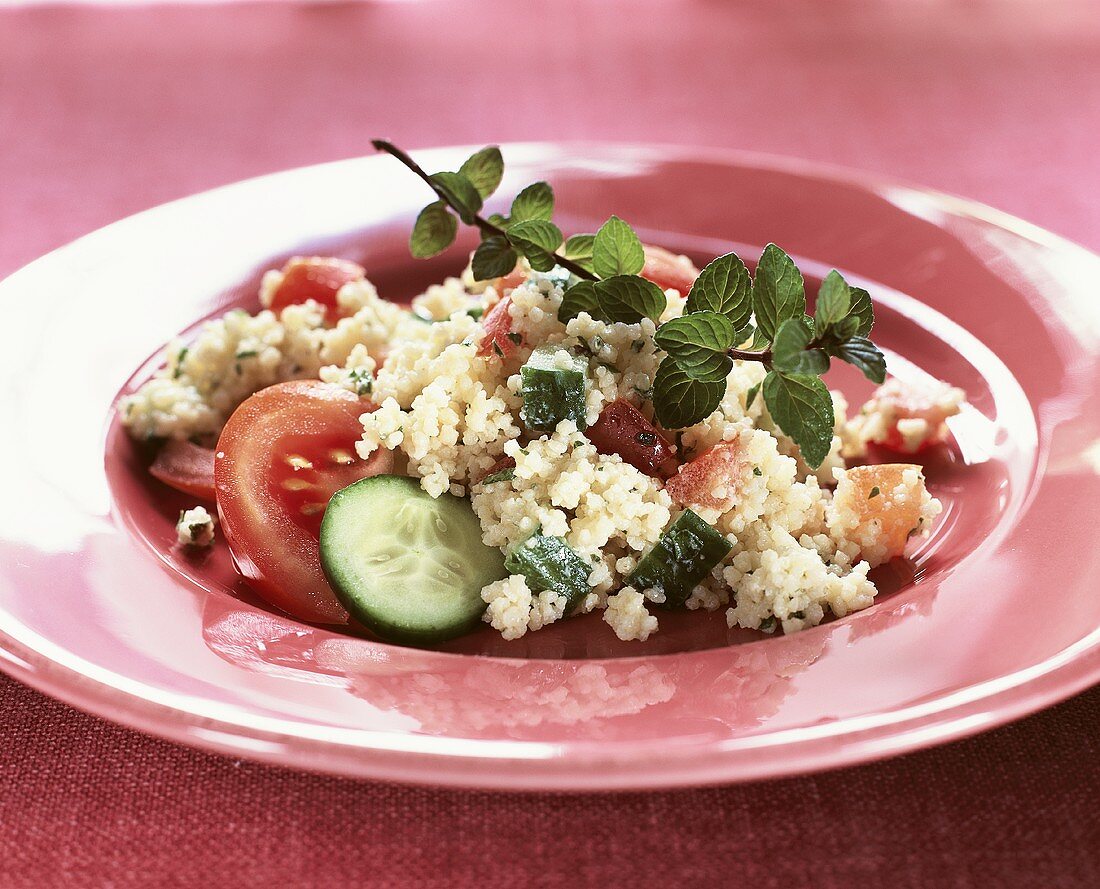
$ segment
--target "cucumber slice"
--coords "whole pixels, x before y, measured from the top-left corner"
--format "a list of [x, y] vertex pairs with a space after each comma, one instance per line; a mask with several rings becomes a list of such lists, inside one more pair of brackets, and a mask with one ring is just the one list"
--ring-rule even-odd
[[691, 510], [686, 508], [642, 559], [627, 580], [627, 584], [639, 590], [656, 589], [663, 591], [666, 597], [662, 607], [670, 609], [682, 607], [693, 590], [704, 578], [732, 549], [730, 541]]
[[531, 591], [536, 593], [548, 590], [564, 594], [569, 598], [565, 612], [570, 613], [590, 591], [587, 580], [592, 568], [561, 538], [546, 536], [537, 532], [512, 548], [505, 560], [505, 568], [511, 574], [523, 574]]
[[551, 345], [537, 348], [521, 368], [521, 394], [524, 400], [520, 418], [530, 430], [552, 431], [561, 420], [572, 419], [580, 430], [585, 428], [585, 383], [588, 367], [588, 359], [572, 355], [566, 348]]
[[482, 543], [480, 524], [466, 500], [447, 494], [433, 500], [413, 478], [380, 474], [357, 482], [337, 492], [329, 502], [321, 527], [320, 554], [322, 567], [340, 601], [352, 615], [383, 639], [422, 644], [453, 638], [475, 628], [486, 606], [480, 594], [484, 586], [506, 576], [501, 552]]

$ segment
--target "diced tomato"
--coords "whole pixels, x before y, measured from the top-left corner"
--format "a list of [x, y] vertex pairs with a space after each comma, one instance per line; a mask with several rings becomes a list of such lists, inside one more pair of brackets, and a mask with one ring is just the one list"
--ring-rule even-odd
[[337, 293], [343, 285], [365, 277], [365, 270], [355, 263], [337, 258], [323, 257], [297, 257], [290, 258], [282, 270], [283, 278], [273, 293], [270, 308], [277, 312], [291, 305], [301, 304], [311, 299], [324, 306], [328, 323], [333, 324], [342, 316], [337, 300]]
[[682, 296], [686, 296], [700, 272], [687, 257], [677, 255], [663, 248], [644, 244], [645, 262], [641, 276], [655, 283], [663, 289], [676, 288]]
[[485, 333], [476, 353], [481, 357], [496, 356], [506, 360], [513, 356], [522, 343], [522, 337], [512, 331], [512, 320], [509, 310], [511, 303], [511, 297], [504, 297], [492, 307], [484, 317], [482, 323]]
[[675, 473], [678, 465], [674, 448], [645, 416], [626, 399], [618, 399], [605, 406], [594, 424], [584, 433], [601, 454], [618, 454], [622, 459], [642, 472], [653, 477], [667, 478]]
[[665, 487], [672, 498], [681, 505], [700, 507], [724, 512], [736, 505], [743, 482], [743, 475], [747, 468], [742, 458], [740, 445], [736, 442], [721, 442], [681, 467], [678, 472], [666, 482]]
[[[889, 418], [889, 425], [871, 439], [877, 444], [898, 452], [912, 454], [943, 442], [949, 434], [945, 419], [958, 413], [965, 396], [962, 391], [942, 381], [931, 378], [904, 381], [892, 377], [879, 387], [873, 394], [865, 409], [880, 413]], [[926, 425], [917, 424], [914, 434], [903, 435], [897, 424], [903, 420], [921, 420]]]
[[517, 265], [515, 269], [507, 275], [494, 279], [491, 283], [493, 287], [499, 295], [504, 296], [513, 289], [521, 285], [526, 279], [527, 275], [521, 266]]
[[357, 459], [354, 447], [362, 431], [359, 417], [374, 407], [341, 387], [315, 381], [295, 381], [267, 387], [249, 398], [232, 414], [219, 439], [215, 455], [214, 474], [218, 508], [225, 536], [239, 571], [265, 600], [298, 618], [321, 623], [347, 623], [348, 617], [322, 573], [319, 554], [319, 526], [330, 498], [337, 491], [364, 477], [391, 472], [394, 455], [385, 449], [376, 450], [366, 462]]
[[[851, 512], [857, 517], [854, 523], [856, 527], [869, 528], [874, 520], [882, 530], [876, 541], [876, 545], [885, 549], [885, 555], [874, 559], [873, 564], [879, 564], [902, 555], [910, 534], [920, 529], [921, 499], [924, 483], [921, 467], [913, 464], [879, 464], [854, 467], [846, 470], [838, 485], [833, 504]], [[914, 485], [906, 485], [903, 476], [907, 470], [918, 470], [918, 482]], [[901, 497], [894, 495], [900, 485], [905, 489]]]
[[213, 450], [183, 440], [170, 440], [161, 447], [149, 469], [150, 474], [162, 482], [179, 491], [201, 499], [215, 501], [214, 468], [215, 455]]

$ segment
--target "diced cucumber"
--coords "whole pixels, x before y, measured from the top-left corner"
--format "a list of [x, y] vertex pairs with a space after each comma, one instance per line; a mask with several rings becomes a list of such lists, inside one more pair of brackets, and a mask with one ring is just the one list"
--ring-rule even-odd
[[521, 377], [523, 404], [520, 417], [529, 429], [540, 431], [552, 431], [560, 421], [567, 419], [575, 421], [579, 430], [585, 428], [585, 383], [588, 366], [587, 358], [572, 355], [566, 348], [551, 345], [537, 348], [521, 369]]
[[337, 492], [329, 501], [321, 527], [320, 542], [321, 565], [338, 597], [352, 615], [383, 639], [414, 643], [431, 643], [455, 637], [476, 627], [486, 606], [480, 595], [484, 586], [506, 576], [501, 552], [482, 543], [480, 524], [467, 501], [448, 494], [432, 499], [412, 477], [380, 475], [359, 481]]
[[685, 509], [642, 559], [627, 580], [627, 584], [639, 590], [656, 589], [665, 593], [664, 608], [681, 608], [693, 590], [706, 576], [733, 548], [729, 540], [690, 509]]
[[516, 546], [507, 554], [504, 567], [511, 574], [523, 574], [531, 591], [536, 593], [549, 590], [566, 595], [568, 599], [566, 614], [570, 613], [590, 591], [588, 580], [591, 568], [562, 538], [547, 536], [537, 532]]

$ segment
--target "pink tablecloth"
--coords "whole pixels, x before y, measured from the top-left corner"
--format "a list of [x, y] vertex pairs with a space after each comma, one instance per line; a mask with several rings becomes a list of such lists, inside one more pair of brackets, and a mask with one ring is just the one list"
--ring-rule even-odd
[[[805, 156], [912, 180], [986, 201], [1100, 249], [1100, 16], [1094, 2], [792, 2], [649, 2], [442, 2], [133, 10], [50, 8], [0, 11], [0, 275], [79, 234], [149, 205], [246, 176], [365, 152], [371, 135], [386, 134], [407, 145], [551, 138], [646, 140], [731, 146]], [[259, 767], [197, 753], [103, 724], [0, 677], [0, 886], [429, 885], [674, 885], [964, 887], [1094, 887], [1100, 885], [1100, 691], [1094, 690], [1053, 710], [978, 738], [878, 765], [761, 785], [637, 796], [501, 796], [364, 784]]]

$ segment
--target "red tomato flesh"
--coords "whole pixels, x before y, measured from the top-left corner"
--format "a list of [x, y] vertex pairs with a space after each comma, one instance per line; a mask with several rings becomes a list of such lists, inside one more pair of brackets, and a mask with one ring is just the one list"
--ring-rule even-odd
[[200, 499], [215, 501], [214, 468], [214, 453], [212, 449], [196, 445], [189, 441], [177, 440], [170, 440], [161, 447], [149, 469], [150, 474], [162, 482], [177, 490]]
[[675, 473], [678, 465], [674, 448], [642, 413], [627, 400], [618, 399], [605, 406], [594, 424], [585, 431], [586, 436], [601, 454], [618, 454], [623, 460], [649, 476], [666, 478]]
[[362, 478], [392, 471], [392, 453], [380, 448], [366, 461], [359, 461], [353, 448], [362, 431], [358, 417], [375, 407], [340, 387], [315, 381], [294, 381], [265, 388], [248, 399], [232, 414], [218, 441], [213, 472], [221, 526], [239, 571], [265, 600], [299, 619], [322, 623], [346, 623], [349, 617], [331, 589], [321, 569], [319, 553], [320, 524], [329, 499], [337, 491]]
[[739, 444], [732, 442], [721, 442], [680, 468], [677, 474], [666, 482], [665, 489], [679, 505], [714, 509], [724, 512], [736, 504], [740, 491], [743, 471], [747, 468], [741, 458]]
[[689, 259], [675, 254], [663, 248], [650, 245], [643, 245], [646, 261], [640, 275], [656, 284], [663, 289], [675, 288], [685, 297], [700, 272]]
[[277, 312], [291, 305], [298, 305], [312, 299], [325, 307], [326, 320], [333, 325], [342, 314], [337, 303], [337, 293], [344, 284], [365, 277], [365, 270], [357, 264], [341, 259], [325, 257], [299, 257], [292, 257], [282, 269], [283, 279], [273, 293], [270, 309]]
[[484, 317], [482, 323], [485, 333], [477, 351], [478, 357], [489, 357], [494, 356], [507, 360], [514, 355], [522, 343], [522, 338], [512, 331], [512, 320], [509, 310], [511, 303], [510, 297], [505, 297], [494, 305]]

